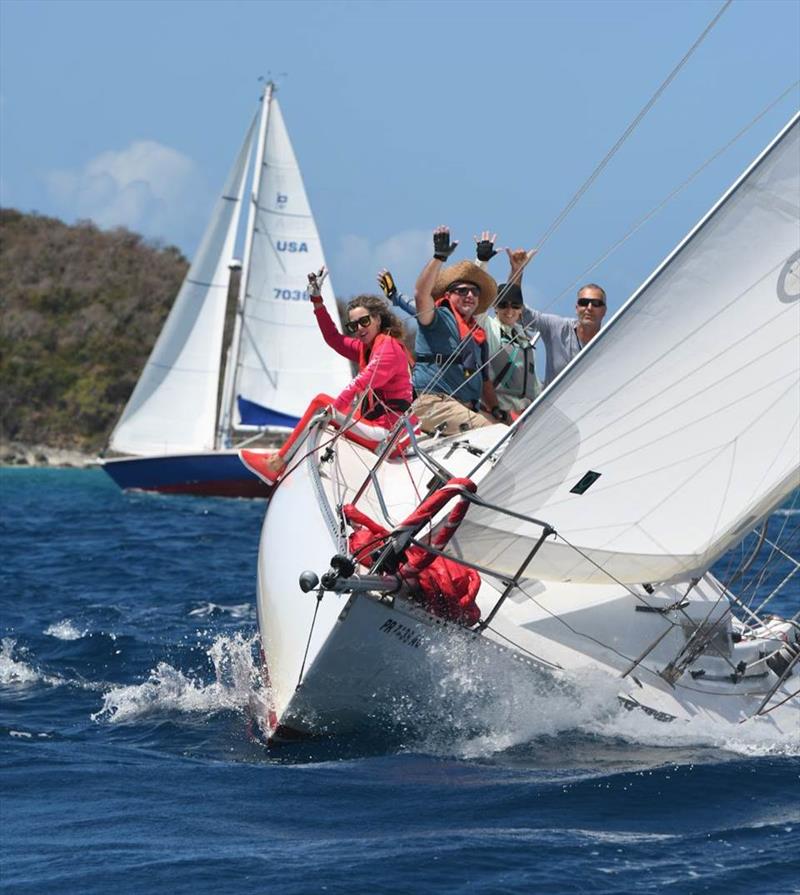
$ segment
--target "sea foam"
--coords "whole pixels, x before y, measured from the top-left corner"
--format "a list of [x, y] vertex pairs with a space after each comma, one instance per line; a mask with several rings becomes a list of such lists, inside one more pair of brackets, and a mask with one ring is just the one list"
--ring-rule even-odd
[[214, 680], [207, 682], [173, 667], [165, 662], [159, 662], [143, 683], [113, 688], [104, 694], [102, 708], [91, 717], [96, 721], [115, 723], [127, 722], [147, 717], [180, 714], [210, 714], [222, 711], [244, 710], [251, 700], [253, 688], [258, 686], [259, 677], [253, 655], [253, 649], [256, 638], [237, 634], [233, 636], [219, 635], [206, 651], [214, 671]]
[[70, 619], [65, 619], [47, 627], [43, 633], [48, 636], [51, 636], [57, 639], [67, 641], [79, 640], [87, 634], [87, 629], [80, 630]]

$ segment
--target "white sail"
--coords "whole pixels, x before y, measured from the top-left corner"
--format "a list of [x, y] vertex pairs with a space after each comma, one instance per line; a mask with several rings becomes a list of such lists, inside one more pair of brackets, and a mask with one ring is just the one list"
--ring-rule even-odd
[[227, 179], [197, 253], [132, 395], [110, 439], [110, 447], [117, 452], [139, 455], [210, 450], [214, 448], [222, 341], [229, 284], [229, 266], [233, 253], [254, 127], [254, 122], [248, 130], [245, 140]]
[[[324, 345], [305, 292], [306, 274], [325, 265], [323, 250], [279, 104], [270, 91], [266, 95], [266, 138], [260, 170], [255, 173], [256, 194], [251, 248], [246, 264], [240, 338], [234, 388], [239, 411], [233, 414], [237, 425], [293, 425], [315, 393], [339, 391], [351, 377], [349, 363]], [[323, 287], [323, 298], [335, 320], [336, 310], [330, 278]]]
[[[479, 495], [490, 504], [545, 521], [555, 528], [560, 538], [547, 540], [525, 571], [525, 576], [547, 580], [633, 583], [682, 580], [704, 569], [798, 483], [800, 447], [800, 127], [796, 118], [535, 405], [497, 463], [479, 486]], [[541, 532], [538, 526], [485, 507], [472, 506], [459, 530], [455, 551], [470, 561], [511, 576], [519, 570]]]

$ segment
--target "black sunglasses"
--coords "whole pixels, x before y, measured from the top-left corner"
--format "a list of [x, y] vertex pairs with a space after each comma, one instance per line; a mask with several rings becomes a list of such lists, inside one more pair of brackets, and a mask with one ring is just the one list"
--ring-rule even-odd
[[502, 300], [498, 302], [496, 307], [499, 309], [505, 309], [509, 308], [516, 309], [521, 309], [524, 304], [506, 300]]
[[353, 321], [350, 321], [345, 324], [345, 328], [348, 333], [352, 334], [356, 333], [359, 327], [367, 328], [370, 324], [372, 319], [371, 315], [367, 314]]
[[462, 297], [466, 297], [467, 295], [472, 294], [478, 298], [480, 297], [481, 291], [479, 287], [472, 285], [463, 285], [448, 289], [450, 293], [456, 294]]
[[578, 298], [577, 303], [578, 307], [587, 307], [590, 305], [595, 308], [605, 307], [605, 301], [598, 299], [582, 298]]

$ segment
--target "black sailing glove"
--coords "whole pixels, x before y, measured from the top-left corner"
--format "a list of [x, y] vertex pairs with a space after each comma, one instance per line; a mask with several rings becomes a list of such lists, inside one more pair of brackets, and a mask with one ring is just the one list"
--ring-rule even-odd
[[498, 254], [497, 250], [495, 250], [493, 241], [489, 239], [480, 239], [476, 245], [476, 256], [478, 261], [486, 263], [490, 261], [494, 256]]
[[433, 257], [445, 263], [449, 257], [455, 250], [458, 244], [458, 241], [451, 243], [449, 229], [435, 230], [433, 235], [434, 247], [434, 252]]

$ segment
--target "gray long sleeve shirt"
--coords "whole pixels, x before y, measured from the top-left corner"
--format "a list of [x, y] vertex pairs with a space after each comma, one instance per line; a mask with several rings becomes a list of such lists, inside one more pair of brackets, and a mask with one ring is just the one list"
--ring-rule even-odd
[[523, 322], [526, 328], [539, 331], [546, 351], [545, 386], [549, 384], [580, 351], [582, 347], [577, 335], [577, 320], [539, 312], [526, 307], [523, 312]]

